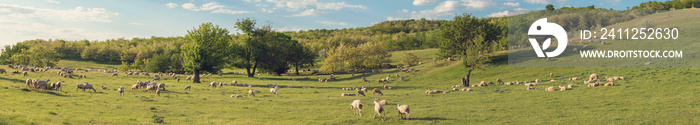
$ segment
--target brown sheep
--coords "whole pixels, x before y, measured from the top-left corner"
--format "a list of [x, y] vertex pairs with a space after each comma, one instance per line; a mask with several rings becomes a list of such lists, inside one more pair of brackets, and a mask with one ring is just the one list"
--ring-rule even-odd
[[361, 95], [364, 96], [365, 96], [365, 95], [364, 91], [358, 89], [357, 92], [357, 96]]
[[187, 86], [182, 90], [190, 90], [191, 88], [191, 86]]
[[374, 89], [373, 90], [373, 95], [379, 93], [377, 94], [383, 95], [382, 91], [376, 88]]

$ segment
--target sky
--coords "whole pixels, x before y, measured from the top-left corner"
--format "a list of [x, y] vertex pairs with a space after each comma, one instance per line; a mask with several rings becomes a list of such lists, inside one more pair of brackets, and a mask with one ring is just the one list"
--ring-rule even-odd
[[233, 33], [239, 33], [234, 27], [236, 20], [247, 17], [258, 20], [258, 24], [269, 24], [277, 31], [295, 31], [313, 29], [336, 29], [371, 26], [376, 23], [389, 20], [419, 19], [423, 18], [431, 20], [448, 20], [459, 14], [468, 13], [478, 17], [489, 17], [520, 14], [535, 10], [543, 9], [546, 4], [552, 4], [557, 8], [564, 6], [587, 6], [594, 5], [599, 8], [612, 8], [618, 10], [622, 10], [642, 2], [635, 0], [592, 0], [588, 1], [580, 0], [348, 0], [344, 1], [340, 0], [224, 0], [220, 1], [212, 0], [0, 0], [0, 46], [11, 45], [25, 40], [42, 39], [91, 40], [89, 41], [124, 38], [128, 39], [137, 38], [183, 36], [190, 30], [207, 21], [227, 29]]

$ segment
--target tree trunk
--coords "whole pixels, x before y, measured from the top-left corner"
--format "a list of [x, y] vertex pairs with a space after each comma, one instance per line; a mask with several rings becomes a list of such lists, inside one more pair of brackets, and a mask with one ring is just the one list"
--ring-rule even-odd
[[258, 63], [254, 64], [252, 74], [253, 76], [255, 73], [257, 68], [257, 64]]
[[467, 80], [463, 80], [465, 81], [462, 83], [464, 87], [469, 87], [469, 80], [471, 72], [475, 69], [474, 68], [473, 66], [472, 68], [468, 70], [468, 72], [465, 77], [466, 79]]
[[298, 67], [300, 66], [296, 65], [295, 66], [296, 75], [299, 75]]
[[193, 79], [193, 83], [202, 83], [200, 81], [199, 72], [201, 71], [195, 70], [193, 72], [194, 76]]
[[248, 77], [254, 77], [253, 73], [250, 72], [250, 68], [246, 67]]

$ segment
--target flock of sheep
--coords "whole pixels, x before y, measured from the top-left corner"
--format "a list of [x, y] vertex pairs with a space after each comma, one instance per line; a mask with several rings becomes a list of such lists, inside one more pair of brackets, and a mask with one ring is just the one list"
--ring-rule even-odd
[[[374, 113], [373, 118], [374, 120], [378, 114], [382, 120], [386, 120], [386, 112], [384, 108], [384, 106], [388, 104], [389, 103], [385, 100], [379, 101], [378, 100], [376, 97], [373, 101], [374, 105]], [[398, 119], [402, 119], [404, 114], [406, 115], [404, 119], [409, 120], [410, 118], [410, 109], [408, 105], [403, 105], [397, 104]], [[361, 100], [354, 100], [350, 105], [354, 115], [362, 117], [362, 109], [364, 105]]]

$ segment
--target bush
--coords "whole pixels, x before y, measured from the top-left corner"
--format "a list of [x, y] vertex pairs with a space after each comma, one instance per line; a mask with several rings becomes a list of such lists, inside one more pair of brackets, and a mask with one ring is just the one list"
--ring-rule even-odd
[[654, 28], [655, 26], [655, 25], [654, 21], [646, 19], [642, 21], [641, 26], [643, 28]]
[[412, 53], [410, 52], [408, 52], [404, 54], [404, 56], [401, 61], [404, 65], [414, 66], [418, 64], [418, 57], [416, 56]]

